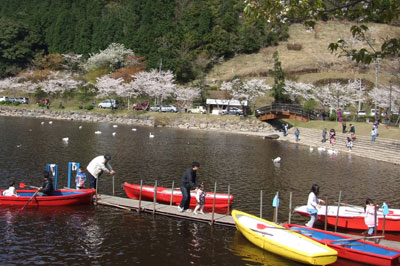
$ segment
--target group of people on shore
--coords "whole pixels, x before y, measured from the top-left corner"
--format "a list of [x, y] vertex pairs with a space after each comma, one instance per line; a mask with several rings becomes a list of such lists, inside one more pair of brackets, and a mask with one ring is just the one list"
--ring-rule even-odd
[[[310, 220], [304, 225], [311, 228], [315, 225], [314, 224], [318, 219], [318, 211], [321, 207], [320, 204], [326, 204], [326, 202], [319, 198], [318, 198], [320, 186], [316, 184], [313, 184], [308, 195], [307, 206], [307, 211], [310, 216]], [[368, 197], [365, 202], [364, 213], [364, 218], [365, 224], [368, 229], [365, 233], [364, 231], [364, 236], [370, 236], [374, 233], [376, 228], [378, 225], [378, 221], [375, 217], [376, 213], [376, 208], [380, 206], [374, 204], [374, 202]]]

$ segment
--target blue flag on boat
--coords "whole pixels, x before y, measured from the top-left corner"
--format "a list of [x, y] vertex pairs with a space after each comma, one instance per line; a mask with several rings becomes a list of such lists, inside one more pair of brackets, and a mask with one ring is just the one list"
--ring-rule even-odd
[[279, 199], [278, 194], [276, 194], [273, 200], [272, 206], [275, 207], [279, 207]]
[[383, 215], [385, 215], [385, 216], [389, 214], [389, 210], [388, 205], [384, 202], [382, 205]]

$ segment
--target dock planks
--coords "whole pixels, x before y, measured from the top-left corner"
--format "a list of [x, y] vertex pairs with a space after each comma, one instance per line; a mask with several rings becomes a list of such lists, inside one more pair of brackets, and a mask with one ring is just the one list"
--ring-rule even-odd
[[[160, 204], [142, 200], [140, 206], [140, 211], [148, 213], [152, 213], [165, 216], [173, 217], [207, 223], [212, 224], [212, 213], [198, 214], [197, 215], [192, 212], [178, 212], [177, 206], [173, 205]], [[101, 194], [99, 194], [97, 204], [102, 205], [115, 207], [127, 210], [134, 210], [139, 211], [139, 200], [132, 199], [113, 196]], [[235, 223], [231, 215], [214, 213], [214, 219], [213, 224], [226, 226], [235, 227]]]

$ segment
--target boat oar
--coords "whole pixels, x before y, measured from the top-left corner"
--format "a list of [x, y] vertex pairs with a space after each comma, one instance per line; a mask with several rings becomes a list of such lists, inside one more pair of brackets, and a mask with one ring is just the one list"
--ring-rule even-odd
[[40, 190], [40, 189], [41, 188], [37, 189], [35, 193], [33, 195], [28, 201], [21, 209], [20, 212], [24, 210], [24, 209], [32, 200], [37, 194]]
[[354, 241], [366, 239], [377, 239], [385, 237], [383, 236], [374, 236], [366, 237], [362, 236], [364, 237], [348, 238], [333, 240], [330, 242], [336, 242], [341, 241], [339, 242], [346, 241]]
[[28, 187], [38, 189], [39, 187], [27, 185], [21, 182], [20, 181], [19, 186], [20, 188], [24, 188]]

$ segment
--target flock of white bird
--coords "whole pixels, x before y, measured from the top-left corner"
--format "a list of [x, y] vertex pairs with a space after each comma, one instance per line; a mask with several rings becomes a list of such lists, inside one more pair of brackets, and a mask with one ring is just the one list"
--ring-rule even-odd
[[[339, 151], [336, 149], [327, 149], [323, 147], [318, 147], [317, 149], [319, 153], [321, 153], [325, 151], [330, 155], [335, 155], [339, 154]], [[276, 165], [278, 166], [279, 165], [281, 161], [281, 157], [277, 157], [274, 159], [272, 159], [272, 162]], [[310, 152], [313, 152], [314, 148], [315, 147], [310, 146], [309, 148]]]
[[[62, 142], [66, 144], [68, 144], [69, 139], [68, 137], [64, 137], [63, 139], [62, 137]], [[155, 136], [150, 131], [149, 136], [149, 138], [154, 138]], [[102, 132], [98, 130], [98, 131], [93, 132], [98, 135], [102, 134]], [[117, 133], [116, 132], [112, 132], [112, 136], [116, 136]], [[130, 129], [134, 132], [138, 130], [135, 128]], [[113, 128], [118, 128], [118, 125], [113, 125]], [[78, 126], [79, 130], [80, 130], [84, 127], [82, 126]], [[52, 121], [47, 122], [51, 125], [52, 123], [53, 125], [53, 121]], [[46, 123], [43, 121], [42, 120], [41, 125], [43, 125]], [[19, 147], [22, 145], [18, 144], [17, 147]]]

